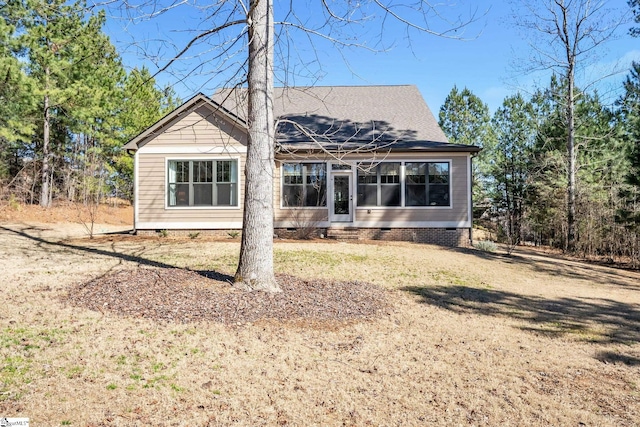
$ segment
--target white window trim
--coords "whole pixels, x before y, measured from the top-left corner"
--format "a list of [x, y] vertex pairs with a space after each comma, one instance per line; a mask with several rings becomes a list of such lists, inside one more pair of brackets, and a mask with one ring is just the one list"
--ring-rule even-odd
[[[454, 209], [453, 202], [453, 185], [454, 177], [452, 172], [453, 166], [453, 158], [425, 158], [405, 159], [388, 159], [379, 163], [400, 163], [400, 175], [401, 197], [401, 202], [400, 206], [358, 206], [356, 201], [356, 209], [361, 210], [396, 210], [400, 209], [415, 210], [450, 210]], [[447, 206], [405, 206], [406, 202], [406, 185], [405, 181], [406, 175], [406, 163], [449, 163], [449, 198], [450, 204]], [[353, 198], [357, 199], [357, 187]], [[358, 178], [357, 175], [358, 171], [356, 169], [356, 182]]]
[[[328, 210], [329, 180], [329, 171], [330, 163], [324, 161], [302, 160], [277, 160], [280, 164], [280, 172], [279, 205], [281, 210], [297, 210], [301, 209], [318, 210]], [[326, 197], [325, 206], [285, 206], [283, 202], [284, 178], [284, 164], [325, 164], [325, 185]], [[303, 181], [303, 186], [306, 185]]]
[[[183, 155], [185, 156], [171, 157], [165, 157], [164, 162], [164, 208], [171, 211], [178, 210], [186, 210], [190, 211], [201, 210], [236, 210], [240, 209], [241, 203], [241, 184], [240, 180], [241, 160], [240, 156], [195, 156]], [[237, 192], [236, 205], [230, 206], [170, 206], [168, 202], [169, 196], [169, 161], [218, 161], [224, 161], [235, 160], [237, 163], [237, 177], [236, 175]]]
[[[280, 164], [280, 191], [279, 204], [281, 210], [304, 209], [316, 210], [321, 209], [328, 209], [328, 206], [319, 207], [311, 206], [296, 207], [284, 206], [282, 197], [284, 182], [284, 164], [317, 163], [326, 163], [327, 193], [327, 205], [329, 197], [329, 184], [334, 173], [347, 172], [353, 172], [354, 188], [353, 194], [354, 208], [354, 215], [356, 211], [377, 210], [409, 210], [413, 211], [428, 210], [454, 210], [453, 194], [454, 182], [458, 178], [453, 172], [453, 157], [443, 158], [429, 158], [421, 157], [419, 158], [398, 158], [388, 159], [378, 163], [400, 163], [400, 174], [401, 202], [400, 206], [359, 206], [357, 203], [358, 193], [357, 189], [358, 171], [357, 167], [358, 163], [368, 161], [365, 159], [352, 159], [341, 162], [330, 161], [298, 160], [277, 160]], [[447, 163], [449, 166], [449, 196], [450, 204], [447, 206], [405, 206], [406, 202], [406, 185], [405, 181], [406, 167], [406, 163], [423, 163]], [[345, 170], [339, 170], [333, 171], [331, 165], [335, 163], [342, 164], [351, 164], [352, 168], [351, 171]], [[471, 182], [470, 175], [467, 178], [467, 187], [469, 187]], [[467, 157], [466, 162], [468, 166], [470, 156], [455, 156], [458, 157]]]

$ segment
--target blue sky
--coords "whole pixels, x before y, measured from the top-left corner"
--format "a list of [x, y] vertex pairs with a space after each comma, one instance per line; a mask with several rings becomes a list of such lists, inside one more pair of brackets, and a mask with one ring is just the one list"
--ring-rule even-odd
[[[313, 53], [303, 39], [294, 41], [305, 60], [318, 59], [322, 69], [313, 68], [313, 77], [297, 77], [294, 82], [299, 85], [361, 85], [416, 84], [435, 115], [454, 85], [469, 88], [495, 111], [501, 104], [504, 97], [519, 90], [526, 93], [536, 86], [546, 86], [549, 76], [542, 74], [519, 74], [511, 64], [526, 61], [529, 47], [522, 30], [515, 26], [512, 18], [513, 4], [508, 0], [481, 1], [459, 0], [441, 11], [446, 17], [469, 16], [475, 11], [479, 19], [455, 35], [461, 35], [461, 41], [414, 33], [409, 44], [402, 26], [386, 23], [384, 38], [387, 48], [381, 52], [373, 52], [363, 49], [345, 49], [341, 53], [328, 43], [317, 40], [317, 51]], [[157, 64], [163, 64], [174, 47], [167, 40], [179, 47], [190, 34], [186, 29], [194, 27], [201, 18], [194, 9], [178, 9], [152, 21], [134, 23], [112, 19], [105, 28], [122, 53], [126, 67], [146, 65], [153, 73], [158, 66], [140, 53], [144, 51], [158, 56]], [[617, 68], [620, 73], [599, 83], [598, 88], [606, 103], [614, 100], [633, 60], [640, 61], [640, 38], [633, 38], [627, 35], [629, 24], [620, 28], [617, 38], [598, 50], [599, 56], [590, 66], [591, 75], [599, 75]], [[194, 75], [184, 78], [180, 72], [160, 74], [158, 81], [162, 84], [172, 84], [181, 98], [186, 99], [197, 92], [211, 93], [228, 80], [220, 75]], [[366, 33], [356, 41], [370, 45], [376, 41], [377, 29], [359, 28]], [[607, 7], [624, 12], [629, 10], [626, 0], [608, 0]]]

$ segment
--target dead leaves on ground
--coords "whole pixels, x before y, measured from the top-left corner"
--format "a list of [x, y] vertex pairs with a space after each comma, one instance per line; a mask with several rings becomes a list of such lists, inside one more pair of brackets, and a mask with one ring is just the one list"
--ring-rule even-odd
[[328, 280], [304, 280], [290, 276], [281, 275], [277, 277], [283, 292], [276, 294], [260, 292], [246, 292], [235, 290], [229, 283], [230, 277], [214, 272], [200, 272], [176, 268], [140, 268], [117, 271], [74, 286], [65, 299], [71, 305], [124, 316], [145, 318], [163, 322], [185, 323], [199, 321], [210, 321], [233, 325], [268, 320], [286, 321], [318, 326], [328, 323], [350, 322], [372, 318], [384, 312], [389, 305], [384, 290], [377, 286], [356, 281], [344, 282]]

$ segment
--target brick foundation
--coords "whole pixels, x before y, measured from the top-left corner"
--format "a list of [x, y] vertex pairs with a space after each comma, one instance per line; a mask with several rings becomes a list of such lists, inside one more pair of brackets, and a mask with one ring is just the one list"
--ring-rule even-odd
[[[452, 229], [438, 228], [413, 228], [391, 229], [359, 228], [350, 228], [341, 233], [332, 233], [332, 230], [322, 229], [317, 229], [317, 236], [322, 235], [342, 239], [376, 240], [397, 241], [407, 241], [421, 243], [434, 244], [449, 247], [470, 247], [469, 234], [469, 229], [459, 228]], [[276, 229], [275, 234], [282, 238], [294, 238], [299, 231], [284, 229]]]
[[[349, 231], [358, 239], [369, 240], [404, 241], [432, 244], [449, 247], [470, 247], [469, 230], [462, 228], [449, 229], [441, 228], [402, 228], [394, 229], [354, 228]], [[242, 230], [229, 230], [207, 229], [198, 230], [192, 229], [172, 229], [170, 230], [136, 230], [137, 235], [150, 236], [157, 236], [165, 233], [169, 236], [189, 237], [197, 233], [198, 236], [207, 236], [225, 238], [239, 238]], [[309, 238], [326, 237], [330, 235], [326, 229], [303, 230], [278, 228], [274, 230], [274, 235], [280, 238]]]
[[398, 241], [408, 241], [418, 243], [434, 244], [449, 247], [469, 247], [469, 229], [422, 228], [410, 228], [406, 229], [402, 229], [359, 229], [359, 236], [363, 239]]

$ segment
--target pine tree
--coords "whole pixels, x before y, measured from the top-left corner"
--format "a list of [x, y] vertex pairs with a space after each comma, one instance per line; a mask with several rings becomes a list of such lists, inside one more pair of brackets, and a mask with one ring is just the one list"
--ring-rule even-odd
[[129, 200], [133, 199], [133, 158], [127, 153], [122, 150], [122, 146], [127, 142], [178, 106], [180, 101], [169, 86], [162, 90], [157, 88], [155, 80], [146, 67], [139, 69], [135, 68], [129, 73], [117, 92], [118, 107], [114, 109], [114, 135], [105, 141], [105, 149], [108, 159], [107, 164], [111, 173], [112, 192], [118, 196]]
[[[68, 146], [70, 134], [82, 134], [96, 127], [96, 118], [101, 119], [109, 97], [121, 71], [115, 50], [100, 30], [105, 21], [103, 13], [87, 17], [83, 2], [69, 3], [63, 0], [14, 0], [13, 4], [23, 4], [22, 14], [17, 21], [20, 34], [19, 41], [24, 50], [26, 72], [34, 85], [34, 95], [39, 101], [38, 111], [34, 113], [36, 121], [40, 123], [39, 156], [41, 163], [41, 179], [40, 204], [47, 207], [51, 204], [56, 171], [54, 161], [62, 159], [61, 155]], [[52, 127], [64, 128], [67, 132], [58, 132], [56, 141], [52, 139]]]
[[[624, 238], [614, 224], [615, 207], [618, 202], [617, 188], [621, 185], [625, 163], [613, 113], [601, 103], [597, 93], [590, 95], [574, 87], [575, 96], [578, 100], [574, 105], [574, 136], [577, 149], [575, 161], [575, 214], [573, 250], [585, 255], [608, 254], [612, 255], [619, 252], [619, 243]], [[543, 243], [551, 244], [566, 250], [568, 246], [566, 189], [568, 184], [567, 168], [572, 167], [567, 159], [566, 140], [566, 100], [567, 82], [553, 76], [547, 89], [538, 91], [533, 98], [533, 105], [539, 119], [538, 130], [533, 150], [533, 176], [529, 200], [530, 218], [533, 229], [537, 232]]]
[[495, 137], [495, 145], [489, 154], [491, 158], [489, 169], [491, 180], [491, 199], [502, 227], [502, 233], [511, 249], [520, 242], [522, 235], [523, 222], [525, 214], [527, 196], [531, 182], [530, 172], [531, 168], [531, 159], [536, 130], [533, 106], [518, 94], [506, 98], [501, 106], [494, 115], [492, 121], [492, 126]]
[[[634, 22], [640, 24], [640, 0], [628, 0], [628, 5], [631, 7], [634, 18]], [[632, 27], [629, 31], [630, 35], [634, 36], [635, 37], [640, 37], [640, 27]]]
[[447, 136], [451, 143], [470, 145], [475, 145], [483, 148], [487, 141], [487, 137], [490, 133], [490, 120], [489, 109], [487, 105], [469, 89], [465, 87], [462, 91], [458, 90], [457, 86], [454, 86], [445, 100], [439, 112], [439, 124]]
[[483, 150], [473, 161], [473, 202], [475, 207], [487, 208], [487, 190], [489, 185], [487, 181], [488, 171], [489, 153], [494, 139], [491, 133], [489, 107], [470, 90], [466, 87], [461, 91], [454, 85], [439, 112], [439, 123], [450, 143], [480, 146]]
[[20, 49], [16, 39], [15, 25], [16, 9], [9, 4], [0, 9], [0, 180], [7, 179], [16, 175], [22, 166], [20, 155], [20, 140], [28, 137], [33, 132], [33, 124], [24, 119], [29, 107], [29, 95], [30, 88], [16, 55]]
[[621, 188], [619, 193], [623, 204], [617, 212], [616, 220], [626, 228], [630, 235], [630, 256], [635, 264], [640, 264], [640, 62], [633, 62], [631, 70], [624, 83], [625, 93], [619, 101], [623, 131], [623, 138], [627, 142], [625, 153], [628, 163], [628, 167], [625, 176], [627, 185]]
[[565, 141], [566, 183], [566, 200], [565, 248], [570, 251], [576, 250], [578, 213], [577, 208], [577, 197], [579, 192], [578, 179], [580, 150], [586, 146], [584, 141], [577, 141], [576, 106], [581, 100], [581, 94], [576, 79], [594, 59], [597, 51], [614, 38], [617, 30], [625, 21], [625, 16], [617, 11], [608, 7], [608, 3], [603, 1], [595, 2], [588, 0], [548, 0], [532, 2], [522, 0], [522, 5], [525, 12], [519, 16], [518, 26], [529, 30], [528, 41], [531, 47], [529, 51], [531, 56], [525, 63], [524, 68], [531, 72], [553, 70], [561, 75], [564, 89], [563, 113]]

